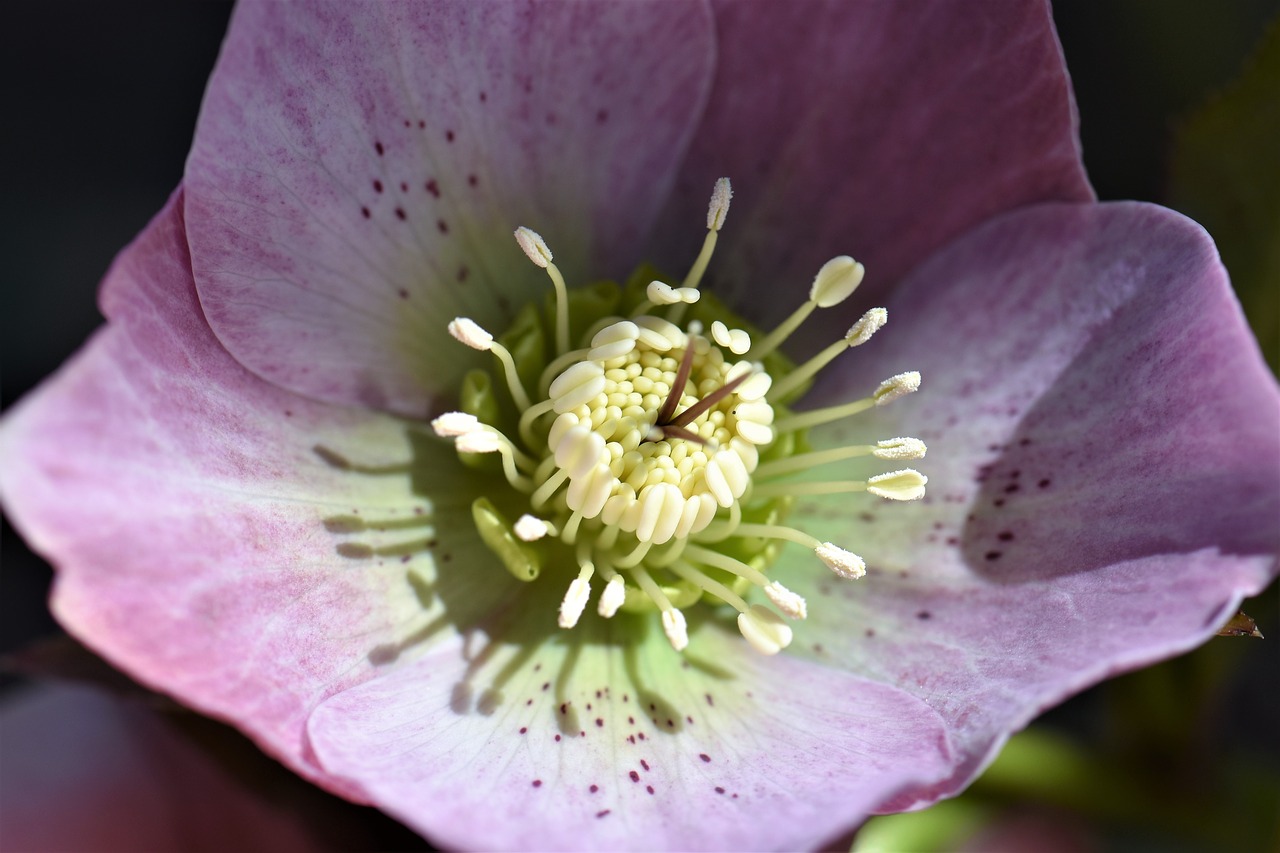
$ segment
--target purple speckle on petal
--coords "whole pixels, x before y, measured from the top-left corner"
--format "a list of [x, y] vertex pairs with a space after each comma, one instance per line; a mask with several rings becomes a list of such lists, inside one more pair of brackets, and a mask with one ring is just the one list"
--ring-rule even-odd
[[438, 198], [440, 197], [440, 191], [438, 183], [434, 178], [425, 182], [425, 188], [433, 197]]
[[702, 761], [706, 763], [710, 763], [711, 759], [708, 754], [703, 753], [698, 756]]
[[383, 183], [378, 179], [374, 179], [372, 182], [372, 187], [376, 193], [382, 193], [384, 188]]
[[455, 134], [453, 130], [446, 130], [446, 140], [449, 142], [453, 142], [455, 138]]
[[640, 779], [638, 771], [633, 770], [629, 771], [629, 775], [633, 783], [639, 783]]
[[402, 221], [406, 220], [407, 215], [403, 208], [397, 207], [395, 210], [395, 214], [398, 219]]
[[542, 783], [541, 779], [534, 779], [531, 786], [536, 788], [541, 787]]
[[443, 234], [448, 233], [448, 226], [446, 221], [440, 218], [437, 222], [437, 227], [439, 231]]
[[985, 553], [985, 559], [989, 561], [993, 561], [998, 559], [1002, 556], [1002, 552], [997, 550], [993, 550]]
[[383, 156], [385, 152], [385, 149], [383, 145], [380, 141], [375, 141], [375, 150], [378, 156]]

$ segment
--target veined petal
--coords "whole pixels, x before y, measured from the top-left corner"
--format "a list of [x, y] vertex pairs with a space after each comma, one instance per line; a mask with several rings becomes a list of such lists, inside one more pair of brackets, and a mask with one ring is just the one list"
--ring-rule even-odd
[[845, 442], [864, 426], [888, 436], [908, 423], [928, 445], [929, 495], [921, 503], [883, 509], [870, 501], [859, 513], [833, 501], [807, 501], [797, 511], [808, 531], [857, 547], [869, 564], [858, 587], [835, 584], [788, 556], [777, 576], [801, 595], [827, 600], [797, 632], [795, 650], [819, 641], [825, 652], [815, 658], [916, 693], [949, 720], [959, 759], [953, 778], [894, 802], [900, 808], [957, 792], [988, 761], [1007, 735], [1045, 708], [1107, 676], [1185, 651], [1207, 639], [1245, 597], [1275, 578], [1280, 495], [1280, 397], [1240, 314], [1213, 246], [1200, 227], [1173, 212], [1150, 205], [1125, 203], [1096, 206], [1044, 205], [1001, 217], [954, 243], [912, 274], [889, 309], [898, 319], [895, 335], [825, 389], [853, 395], [884, 372], [911, 366], [927, 377], [921, 392], [819, 438]]
[[[382, 553], [400, 542], [434, 536], [430, 527], [416, 523], [416, 512], [430, 519], [436, 503], [401, 466], [421, 451], [404, 424], [388, 416], [322, 405], [292, 395], [250, 374], [225, 352], [203, 321], [191, 279], [178, 195], [116, 262], [103, 287], [103, 302], [112, 319], [63, 370], [13, 409], [0, 427], [0, 486], [10, 518], [31, 544], [59, 568], [51, 607], [68, 630], [136, 678], [215, 716], [234, 720], [273, 754], [313, 779], [358, 799], [358, 790], [324, 779], [306, 755], [301, 722], [318, 701], [373, 674], [371, 651], [419, 629], [426, 613], [413, 584], [430, 585], [438, 552], [425, 547]], [[390, 466], [376, 476], [345, 469], [339, 455], [367, 466]], [[441, 465], [437, 489], [449, 490], [449, 468]], [[349, 529], [362, 529], [354, 547]]]
[[[1047, 3], [1000, 4], [843, 2], [806, 2], [804, 15], [786, 3], [716, 3], [718, 59], [712, 94], [661, 226], [662, 263], [678, 266], [696, 251], [696, 233], [683, 226], [705, 202], [703, 189], [722, 173], [735, 177], [733, 209], [709, 277], [731, 304], [757, 306], [754, 319], [779, 320], [793, 304], [776, 296], [779, 287], [794, 287], [797, 299], [825, 260], [849, 252], [867, 267], [861, 304], [877, 304], [889, 288], [931, 251], [993, 215], [1036, 201], [1093, 199], [1080, 159], [1075, 106]], [[818, 313], [810, 327], [837, 336], [856, 315], [851, 308]]]
[[452, 317], [466, 316], [501, 328], [545, 283], [510, 236], [518, 225], [537, 223], [569, 278], [626, 272], [669, 189], [708, 88], [713, 52], [709, 14], [700, 4], [456, 3], [307, 4], [250, 2], [239, 5], [203, 107], [185, 177], [193, 268], [202, 305], [217, 336], [239, 361], [276, 384], [321, 399], [423, 416], [433, 395], [452, 386], [467, 365], [441, 331]]
[[946, 737], [929, 707], [897, 689], [783, 655], [764, 659], [747, 648], [731, 624], [702, 623], [682, 663], [651, 619], [618, 615], [608, 624], [588, 613], [572, 643], [543, 642], [530, 650], [530, 637], [547, 634], [555, 599], [545, 596], [544, 607], [506, 614], [465, 653], [473, 663], [459, 681], [457, 664], [464, 650], [438, 646], [430, 655], [326, 701], [313, 714], [308, 729], [318, 759], [328, 771], [356, 782], [384, 808], [438, 843], [488, 849], [809, 849], [851, 828], [892, 793], [940, 773], [951, 759]]

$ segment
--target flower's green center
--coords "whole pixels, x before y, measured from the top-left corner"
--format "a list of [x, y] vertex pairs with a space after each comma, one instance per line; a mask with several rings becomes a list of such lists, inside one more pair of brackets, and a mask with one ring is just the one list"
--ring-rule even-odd
[[[439, 436], [453, 438], [464, 462], [483, 467], [495, 454], [509, 494], [476, 500], [472, 515], [482, 538], [518, 579], [534, 580], [546, 564], [564, 563], [576, 572], [560, 605], [559, 626], [575, 627], [592, 595], [592, 580], [603, 580], [596, 611], [606, 619], [622, 610], [656, 610], [672, 647], [681, 650], [689, 643], [683, 610], [706, 596], [737, 609], [739, 630], [754, 648], [769, 655], [789, 645], [793, 631], [773, 609], [746, 600], [755, 586], [789, 619], [805, 619], [807, 602], [765, 574], [786, 541], [803, 545], [837, 575], [851, 580], [865, 574], [864, 562], [853, 553], [782, 523], [795, 495], [862, 491], [906, 501], [923, 496], [925, 477], [910, 468], [862, 480], [791, 484], [789, 476], [860, 455], [897, 460], [923, 457], [926, 448], [918, 439], [896, 438], [869, 445], [810, 451], [805, 430], [888, 402], [918, 388], [919, 374], [893, 376], [863, 400], [796, 415], [787, 409], [819, 370], [843, 351], [866, 341], [887, 319], [883, 308], [870, 310], [838, 341], [798, 368], [777, 349], [815, 308], [839, 305], [862, 281], [863, 266], [843, 255], [819, 270], [807, 301], [771, 334], [755, 337], [742, 320], [698, 288], [729, 206], [729, 182], [722, 178], [712, 195], [703, 250], [679, 288], [654, 280], [642, 270], [625, 289], [607, 282], [570, 292], [541, 237], [524, 227], [515, 232], [520, 247], [554, 282], [555, 299], [544, 313], [531, 304], [498, 340], [468, 318], [456, 318], [448, 329], [459, 342], [497, 356], [503, 382], [475, 370], [463, 382], [460, 411], [443, 414], [432, 423]], [[498, 509], [519, 497], [520, 516], [514, 523]]]

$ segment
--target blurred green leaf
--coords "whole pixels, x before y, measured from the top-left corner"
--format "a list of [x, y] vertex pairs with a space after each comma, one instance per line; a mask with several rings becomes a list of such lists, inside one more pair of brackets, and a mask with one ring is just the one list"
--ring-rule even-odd
[[1215, 99], [1190, 116], [1176, 134], [1171, 165], [1170, 203], [1202, 223], [1214, 236], [1245, 311], [1272, 369], [1280, 372], [1280, 21], [1273, 23], [1240, 77]]

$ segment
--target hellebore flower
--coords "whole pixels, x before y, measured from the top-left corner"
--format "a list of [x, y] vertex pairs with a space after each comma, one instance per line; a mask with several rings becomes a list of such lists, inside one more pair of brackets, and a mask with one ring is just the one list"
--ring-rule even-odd
[[[100, 299], [109, 323], [65, 369], [7, 417], [0, 435], [4, 500], [18, 527], [59, 569], [52, 607], [69, 630], [140, 681], [238, 726], [295, 771], [349, 798], [377, 805], [443, 845], [483, 847], [769, 848], [814, 846], [877, 811], [918, 807], [959, 791], [1037, 712], [1097, 680], [1196, 646], [1276, 573], [1280, 397], [1249, 336], [1209, 237], [1181, 215], [1145, 204], [1096, 204], [1079, 163], [1070, 90], [1045, 5], [813, 3], [623, 4], [457, 4], [241, 5], [209, 86], [182, 190], [109, 271]], [[657, 355], [663, 407], [627, 440], [721, 461], [696, 463], [718, 515], [702, 519], [688, 494], [648, 504], [592, 468], [614, 416], [578, 392], [644, 341]], [[575, 284], [642, 271], [632, 287], [688, 267], [706, 233], [720, 240], [697, 305], [676, 278], [642, 295], [703, 327], [624, 325], [639, 297], [600, 284], [544, 303], [543, 268]], [[855, 324], [860, 349], [826, 368], [808, 395], [782, 358], [738, 369], [732, 359], [773, 342], [743, 330], [724, 304], [767, 332], [808, 298], [816, 310], [791, 354], [800, 362]], [[910, 504], [845, 493], [887, 469], [842, 460], [897, 435], [928, 443], [929, 496]], [[835, 422], [794, 412], [855, 402], [906, 370], [924, 375], [922, 392]], [[720, 392], [740, 403], [778, 402], [777, 423], [760, 405], [695, 414], [738, 432], [683, 434], [702, 422], [681, 413]], [[509, 385], [579, 421], [516, 423], [524, 403]], [[819, 459], [836, 487], [766, 479]], [[506, 329], [513, 367], [467, 351]], [[543, 388], [543, 363], [582, 341], [585, 349], [557, 366], [575, 379]], [[880, 492], [918, 498], [924, 477], [903, 474]], [[535, 491], [563, 469], [570, 498]], [[741, 498], [745, 525], [721, 544], [709, 532], [731, 527]], [[860, 310], [840, 306], [865, 267]], [[649, 549], [695, 556], [649, 566]], [[801, 621], [762, 616], [762, 598]], [[624, 540], [635, 546], [632, 564], [607, 549]], [[671, 388], [699, 376], [688, 403]], [[727, 216], [724, 174], [739, 192]], [[616, 522], [602, 506], [622, 494]]]

